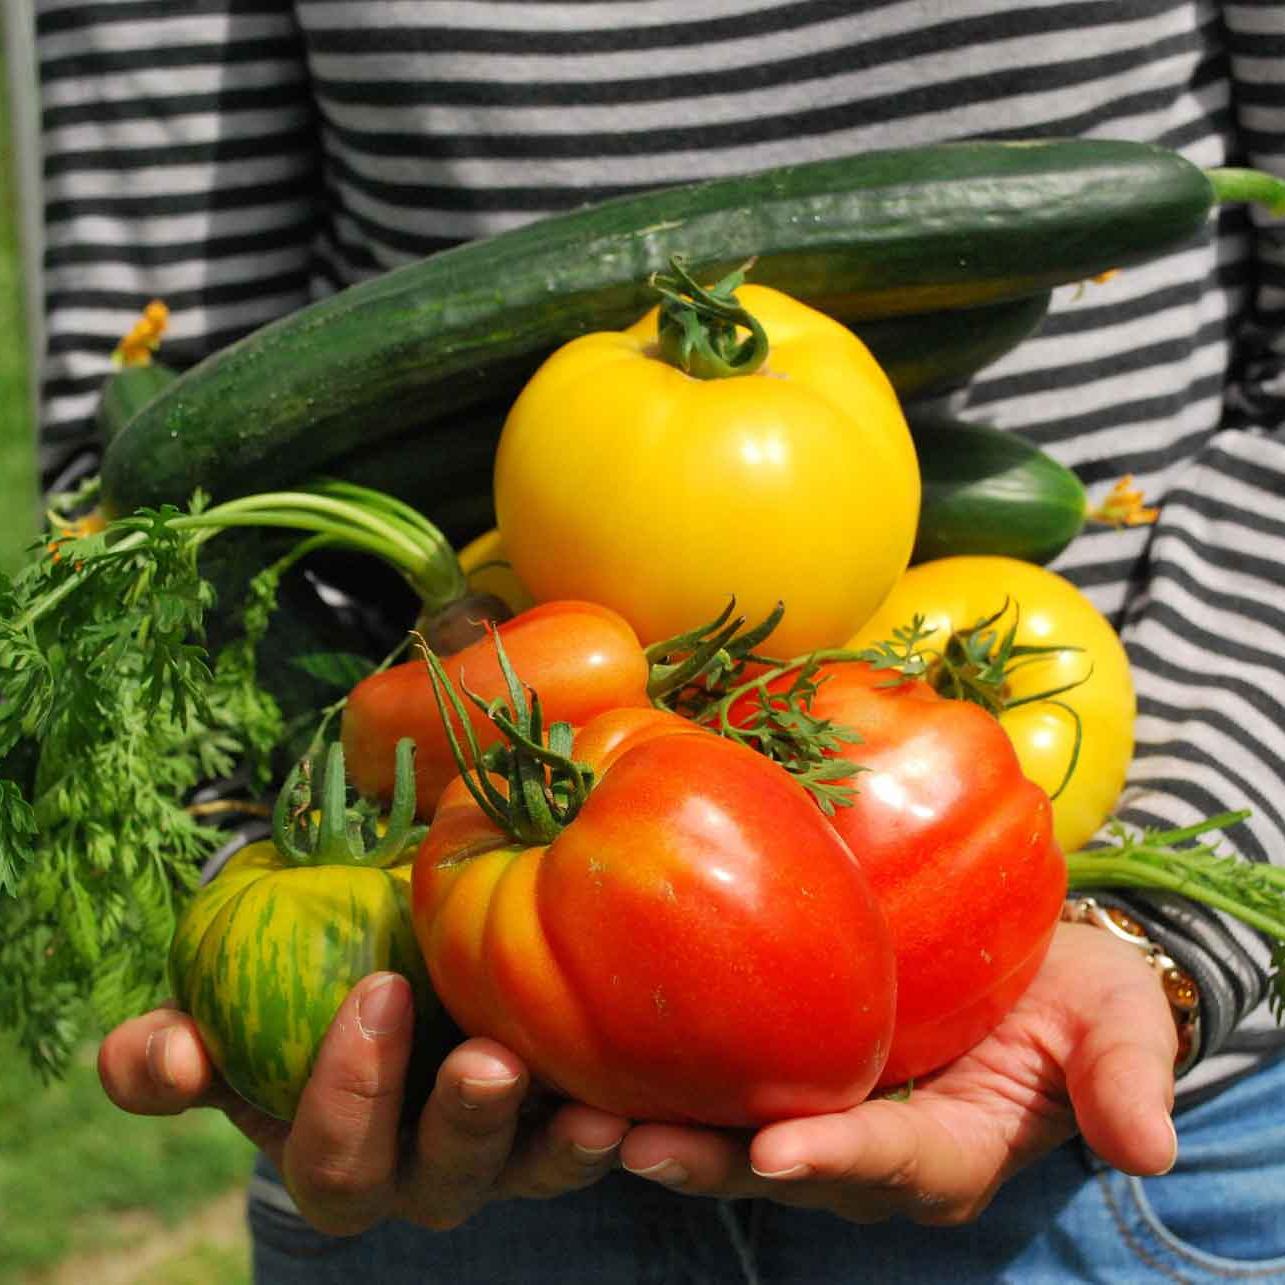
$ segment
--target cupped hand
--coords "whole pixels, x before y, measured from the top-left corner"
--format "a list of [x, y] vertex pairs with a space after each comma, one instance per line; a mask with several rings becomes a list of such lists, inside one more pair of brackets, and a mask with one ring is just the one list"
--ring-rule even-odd
[[1047, 959], [1020, 1002], [986, 1039], [952, 1065], [913, 1085], [906, 1098], [876, 1097], [843, 1113], [778, 1122], [749, 1135], [656, 1124], [638, 1124], [627, 1134], [620, 1152], [623, 1165], [637, 1174], [691, 1194], [768, 1197], [782, 1203], [825, 1209], [861, 1224], [900, 1215], [924, 1224], [953, 1225], [975, 1219], [1006, 1180], [1077, 1132], [1108, 1164], [1140, 1176], [1164, 1173], [1174, 1164], [1177, 1144], [1171, 1118], [1176, 1031], [1158, 979], [1135, 949], [1092, 926], [1059, 924]]
[[355, 1234], [388, 1217], [402, 1218], [437, 1230], [457, 1226], [490, 1200], [520, 1196], [549, 1197], [589, 1185], [611, 1169], [628, 1122], [580, 1104], [566, 1103], [544, 1112], [530, 1111], [530, 1082], [525, 1066], [504, 1047], [485, 1039], [469, 1039], [449, 1053], [438, 1070], [433, 1089], [409, 1139], [403, 1127], [402, 1110], [413, 1025], [410, 985], [395, 973], [367, 976], [351, 993], [331, 1024], [291, 1124], [263, 1114], [231, 1091], [216, 1073], [190, 1017], [174, 1008], [160, 1008], [118, 1026], [102, 1043], [97, 1064], [107, 1096], [128, 1112], [147, 1115], [175, 1114], [194, 1106], [216, 1106], [275, 1163], [304, 1218], [320, 1231], [337, 1235]]

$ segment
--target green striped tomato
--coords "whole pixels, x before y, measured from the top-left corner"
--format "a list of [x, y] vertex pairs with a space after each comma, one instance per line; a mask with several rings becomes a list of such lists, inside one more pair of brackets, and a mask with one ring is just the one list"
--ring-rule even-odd
[[[352, 987], [370, 972], [389, 970], [406, 975], [414, 990], [420, 1035], [439, 1012], [409, 917], [410, 865], [397, 863], [401, 853], [414, 854], [405, 842], [406, 826], [390, 821], [385, 840], [369, 855], [351, 847], [344, 831], [342, 753], [334, 746], [326, 775], [338, 763], [339, 848], [326, 844], [325, 813], [334, 796], [323, 798], [320, 851], [303, 853], [292, 843], [275, 838], [244, 847], [187, 905], [175, 930], [169, 958], [171, 982], [180, 1005], [192, 1015], [211, 1057], [231, 1087], [259, 1109], [282, 1119], [292, 1118], [319, 1047], [333, 1017]], [[405, 778], [410, 792], [403, 804], [413, 810], [413, 779], [407, 742]]]

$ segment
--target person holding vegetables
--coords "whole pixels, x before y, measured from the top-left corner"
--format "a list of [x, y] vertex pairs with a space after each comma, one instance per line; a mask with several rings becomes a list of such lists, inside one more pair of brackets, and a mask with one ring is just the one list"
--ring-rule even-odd
[[[149, 297], [171, 307], [169, 359], [182, 366], [318, 295], [442, 248], [612, 194], [877, 148], [971, 137], [1093, 136], [1162, 142], [1204, 167], [1246, 163], [1285, 174], [1280, 6], [1167, 0], [1021, 5], [694, 3], [528, 6], [409, 3], [376, 14], [306, 1], [202, 6], [157, 18], [146, 0], [113, 0], [105, 6], [46, 5], [39, 16], [46, 137], [49, 321], [44, 466], [59, 489], [96, 464], [87, 429], [114, 342]], [[170, 1007], [127, 1021], [103, 1042], [99, 1068], [110, 1096], [140, 1114], [220, 1105], [270, 1159], [255, 1177], [251, 1210], [258, 1280], [553, 1281], [1144, 1280], [1285, 1279], [1285, 1180], [1278, 1113], [1285, 1043], [1270, 1017], [1264, 942], [1178, 896], [1103, 897], [1120, 902], [1199, 989], [1201, 1026], [1192, 1066], [1173, 1082], [1178, 1037], [1169, 1001], [1139, 950], [1093, 922], [1062, 923], [1030, 988], [984, 1042], [900, 1099], [877, 1097], [841, 1114], [777, 1122], [754, 1134], [626, 1120], [575, 1102], [530, 1110], [528, 1067], [495, 1041], [466, 1040], [446, 1057], [407, 1142], [400, 1121], [412, 1027], [409, 983], [387, 972], [364, 979], [340, 1008], [290, 1126], [259, 1113], [222, 1086], [189, 1017]], [[1057, 562], [1122, 631], [1139, 692], [1138, 748], [1118, 813], [1135, 824], [1182, 826], [1233, 807], [1254, 813], [1227, 836], [1245, 858], [1285, 865], [1285, 618], [1281, 613], [1285, 444], [1281, 435], [1279, 234], [1262, 213], [1227, 208], [1190, 244], [1109, 280], [1057, 291], [1044, 330], [1001, 359], [955, 399], [975, 415], [1029, 433], [1095, 488], [1131, 471], [1161, 511], [1154, 526], [1086, 531]]]

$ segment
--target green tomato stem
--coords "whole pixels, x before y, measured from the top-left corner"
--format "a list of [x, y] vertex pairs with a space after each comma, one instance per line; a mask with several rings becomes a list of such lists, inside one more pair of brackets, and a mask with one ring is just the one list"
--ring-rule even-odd
[[[416, 644], [425, 662], [449, 745], [463, 781], [481, 811], [502, 831], [524, 846], [548, 845], [575, 818], [592, 788], [595, 777], [590, 766], [572, 759], [573, 735], [570, 724], [559, 722], [546, 727], [538, 694], [531, 689], [530, 700], [503, 647], [497, 630], [490, 634], [507, 689], [508, 705], [499, 699], [488, 703], [465, 688], [465, 693], [501, 733], [504, 741], [483, 751], [464, 704], [439, 659], [420, 637]], [[500, 790], [492, 776], [503, 778], [508, 790]]]
[[312, 807], [309, 758], [301, 759], [292, 769], [278, 795], [273, 813], [273, 840], [281, 854], [299, 866], [342, 865], [382, 868], [393, 863], [408, 846], [422, 839], [427, 827], [413, 825], [416, 796], [413, 766], [414, 744], [410, 738], [401, 738], [396, 747], [393, 799], [383, 836], [368, 851], [348, 809], [346, 776], [342, 746], [335, 741], [326, 752], [317, 824], [313, 825], [308, 817]]
[[[706, 289], [692, 277], [679, 255], [671, 258], [672, 276], [654, 275], [651, 283], [661, 296], [658, 330], [660, 358], [695, 378], [708, 380], [730, 378], [752, 374], [765, 363], [769, 350], [768, 338], [760, 322], [738, 302], [733, 291], [743, 282], [749, 263]], [[740, 329], [749, 330], [749, 337], [741, 339]]]

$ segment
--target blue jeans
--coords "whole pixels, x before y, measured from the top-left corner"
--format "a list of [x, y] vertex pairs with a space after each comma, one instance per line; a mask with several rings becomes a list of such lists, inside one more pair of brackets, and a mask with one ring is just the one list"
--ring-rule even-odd
[[326, 1238], [261, 1196], [273, 1190], [257, 1179], [261, 1195], [250, 1200], [256, 1285], [326, 1285], [359, 1281], [379, 1285], [804, 1285], [1077, 1281], [1203, 1285], [1233, 1279], [1285, 1284], [1285, 1063], [1285, 1057], [1179, 1117], [1180, 1161], [1166, 1177], [1136, 1180], [1103, 1166], [1077, 1142], [1066, 1145], [1007, 1185], [978, 1221], [958, 1229], [926, 1229], [901, 1221], [867, 1228], [760, 1200], [731, 1202], [678, 1195], [623, 1173], [614, 1174], [590, 1190], [545, 1202], [516, 1201], [489, 1206], [456, 1232], [432, 1233], [391, 1221], [353, 1238]]

